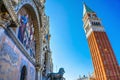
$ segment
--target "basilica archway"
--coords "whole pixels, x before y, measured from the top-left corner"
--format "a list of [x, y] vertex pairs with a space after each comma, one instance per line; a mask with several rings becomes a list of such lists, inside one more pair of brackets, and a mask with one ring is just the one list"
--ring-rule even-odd
[[17, 36], [19, 40], [23, 45], [26, 50], [28, 51], [30, 56], [34, 58], [35, 58], [35, 53], [38, 53], [36, 52], [40, 53], [39, 52], [38, 48], [39, 49], [38, 47], [40, 47], [40, 36], [39, 32], [40, 34], [40, 29], [39, 25], [40, 21], [39, 23], [37, 16], [38, 17], [35, 12], [33, 7], [31, 5], [27, 4], [23, 5], [20, 9], [17, 14], [18, 16], [18, 20], [20, 25], [17, 29]]
[[26, 66], [23, 66], [21, 71], [20, 80], [27, 80], [27, 71]]

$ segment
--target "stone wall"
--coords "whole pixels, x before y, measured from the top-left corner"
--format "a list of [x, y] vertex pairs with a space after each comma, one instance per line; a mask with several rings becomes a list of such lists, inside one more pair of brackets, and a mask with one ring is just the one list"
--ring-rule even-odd
[[26, 76], [26, 80], [35, 80], [35, 71], [36, 73], [34, 65], [30, 63], [28, 59], [24, 56], [14, 43], [5, 30], [0, 27], [0, 80], [20, 80], [21, 72], [21, 71], [24, 65], [26, 68], [27, 72]]

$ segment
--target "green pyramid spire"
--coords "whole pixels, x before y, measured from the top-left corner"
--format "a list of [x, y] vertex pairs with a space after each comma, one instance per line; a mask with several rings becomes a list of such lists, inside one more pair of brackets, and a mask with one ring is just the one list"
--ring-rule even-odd
[[83, 5], [83, 17], [85, 13], [94, 13], [94, 11], [88, 7], [84, 2]]

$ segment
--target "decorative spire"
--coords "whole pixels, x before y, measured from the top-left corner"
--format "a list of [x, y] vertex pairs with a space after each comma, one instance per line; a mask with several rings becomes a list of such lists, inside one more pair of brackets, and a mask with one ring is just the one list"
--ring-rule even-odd
[[94, 11], [88, 7], [85, 3], [84, 1], [83, 4], [83, 15], [84, 17], [85, 13], [94, 13]]

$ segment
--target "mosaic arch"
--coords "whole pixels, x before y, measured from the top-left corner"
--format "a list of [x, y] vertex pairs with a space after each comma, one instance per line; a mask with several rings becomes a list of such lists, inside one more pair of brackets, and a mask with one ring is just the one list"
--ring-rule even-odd
[[38, 44], [39, 42], [39, 23], [38, 25], [39, 21], [38, 22], [37, 17], [33, 7], [31, 6], [32, 5], [26, 4], [22, 6], [19, 10], [17, 14], [19, 23], [20, 23], [20, 26], [18, 28], [18, 38], [20, 41], [24, 46], [29, 53], [30, 56], [34, 58], [35, 58], [36, 48], [37, 47], [40, 45], [35, 43], [37, 42]]

